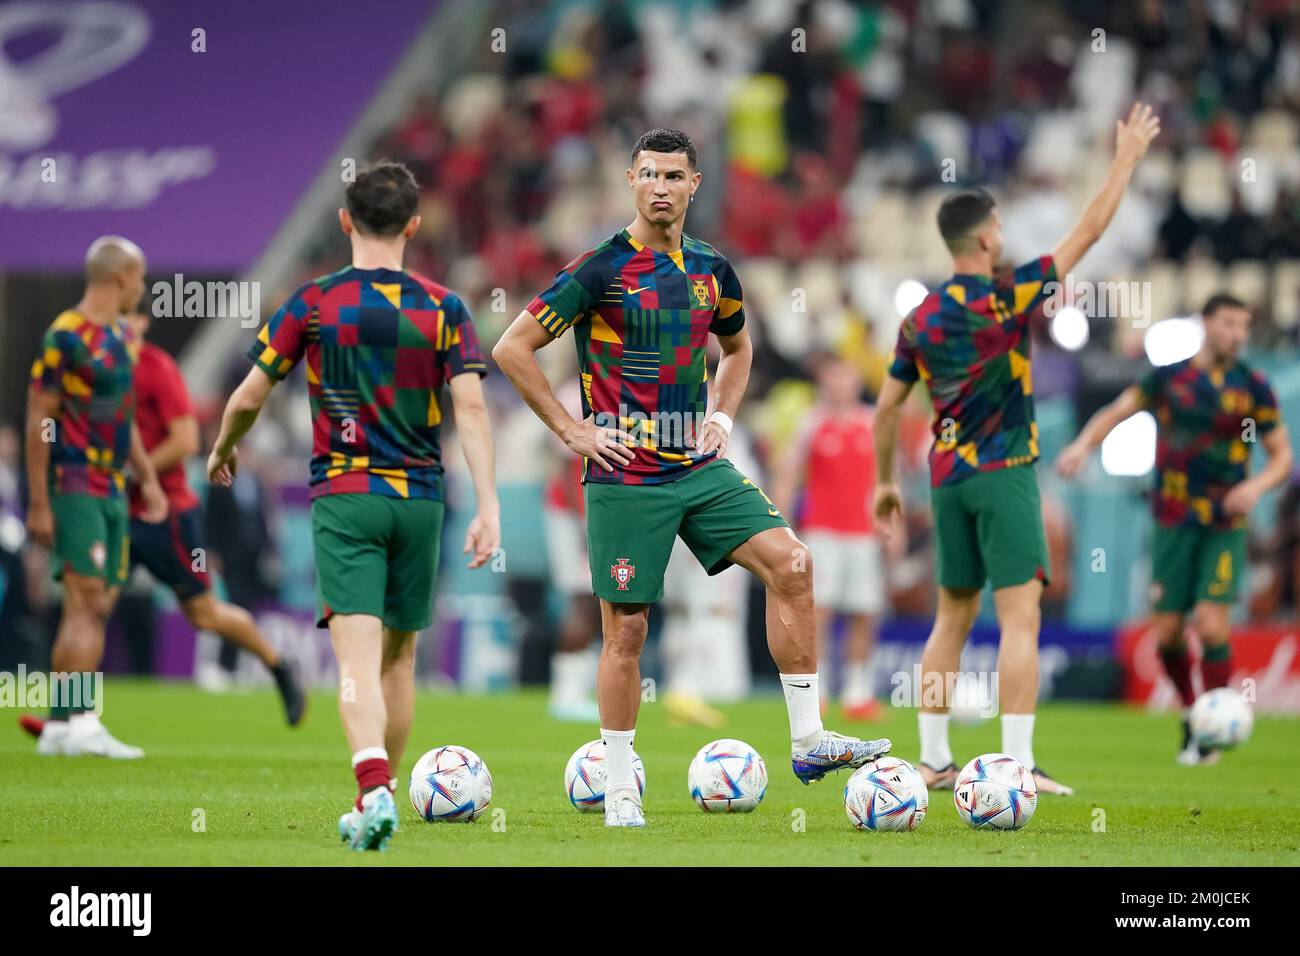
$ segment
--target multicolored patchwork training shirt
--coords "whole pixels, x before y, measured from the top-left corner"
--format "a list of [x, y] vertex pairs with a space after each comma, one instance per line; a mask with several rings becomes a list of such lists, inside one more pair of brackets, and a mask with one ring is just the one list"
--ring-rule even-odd
[[403, 498], [442, 499], [440, 431], [442, 386], [450, 377], [469, 372], [485, 375], [487, 370], [470, 314], [460, 299], [446, 288], [416, 273], [384, 269], [348, 268], [301, 286], [261, 330], [248, 356], [270, 377], [280, 381], [304, 356], [314, 433], [310, 476], [311, 498], [329, 494], [364, 493]]
[[695, 454], [696, 437], [703, 427], [708, 403], [706, 353], [708, 334], [735, 335], [745, 322], [741, 285], [729, 262], [711, 246], [684, 233], [680, 250], [672, 253], [657, 252], [637, 242], [626, 229], [572, 261], [526, 309], [556, 337], [573, 327], [581, 378], [584, 416], [593, 414], [600, 427], [621, 427], [633, 437], [634, 460], [610, 473], [588, 460], [584, 481], [617, 484], [653, 484], [674, 481], [715, 456]]
[[120, 498], [125, 492], [124, 468], [129, 457], [135, 406], [132, 382], [139, 343], [124, 321], [100, 326], [73, 309], [62, 312], [45, 333], [39, 355], [31, 368], [31, 389], [57, 393], [60, 398], [60, 419], [55, 425], [49, 465], [49, 490], [54, 495], [82, 494], [102, 498]]
[[1052, 257], [1045, 256], [1016, 268], [1005, 281], [971, 274], [957, 274], [928, 295], [901, 325], [890, 375], [908, 384], [922, 379], [928, 387], [934, 410], [932, 429], [935, 439], [929, 455], [932, 487], [953, 484], [981, 472], [1032, 463], [1039, 457], [1038, 434], [1032, 393], [1029, 317], [1045, 298], [1048, 285], [1057, 279]]
[[1264, 377], [1239, 360], [1225, 368], [1199, 369], [1191, 359], [1153, 369], [1137, 383], [1147, 406], [1157, 418], [1156, 484], [1153, 505], [1155, 519], [1163, 526], [1197, 525], [1221, 529], [1246, 527], [1247, 516], [1226, 514], [1222, 502], [1229, 489], [1246, 478], [1253, 442], [1278, 426], [1279, 414], [1276, 396]]

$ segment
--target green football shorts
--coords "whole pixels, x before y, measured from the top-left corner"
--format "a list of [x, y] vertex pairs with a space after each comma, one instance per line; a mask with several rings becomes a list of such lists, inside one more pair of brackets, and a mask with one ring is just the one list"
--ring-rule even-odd
[[380, 618], [386, 628], [402, 631], [419, 631], [432, 622], [432, 605], [444, 511], [444, 502], [426, 499], [403, 499], [371, 494], [349, 493], [320, 496], [311, 502], [313, 544], [316, 565], [317, 627], [326, 627], [333, 614], [363, 614]]
[[124, 497], [105, 498], [83, 494], [52, 494], [50, 501], [55, 523], [53, 572], [58, 580], [66, 570], [86, 577], [101, 578], [110, 588], [122, 585], [129, 576], [129, 526], [127, 501]]
[[615, 603], [651, 603], [662, 599], [664, 576], [676, 536], [680, 537], [711, 576], [732, 565], [726, 555], [753, 536], [771, 528], [789, 527], [785, 519], [761, 490], [725, 459], [715, 459], [677, 480], [661, 484], [628, 485], [588, 482], [584, 484], [588, 550], [593, 592], [599, 597]]
[[1166, 613], [1183, 613], [1200, 601], [1232, 603], [1236, 600], [1242, 570], [1246, 562], [1247, 529], [1218, 529], [1201, 526], [1164, 527], [1157, 524], [1153, 530], [1152, 557], [1152, 576], [1155, 594], [1155, 610]]
[[1021, 465], [977, 474], [954, 484], [931, 488], [937, 547], [937, 581], [942, 586], [954, 589], [982, 588], [987, 579], [995, 589], [1019, 585], [1038, 578], [1046, 584], [1051, 577], [1036, 474], [1033, 465]]

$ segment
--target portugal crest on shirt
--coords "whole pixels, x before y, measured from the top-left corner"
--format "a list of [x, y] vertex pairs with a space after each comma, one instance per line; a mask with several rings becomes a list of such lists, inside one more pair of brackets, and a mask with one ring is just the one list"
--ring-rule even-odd
[[617, 590], [624, 591], [629, 590], [629, 583], [635, 576], [635, 566], [629, 563], [629, 558], [618, 558], [616, 564], [610, 566], [610, 575], [617, 583]]
[[695, 307], [698, 309], [707, 309], [711, 307], [709, 281], [706, 279], [691, 279], [691, 290], [695, 300]]

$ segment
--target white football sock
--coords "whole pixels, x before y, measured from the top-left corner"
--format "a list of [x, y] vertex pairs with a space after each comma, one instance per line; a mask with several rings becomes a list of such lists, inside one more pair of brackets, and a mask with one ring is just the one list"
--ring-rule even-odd
[[941, 770], [954, 762], [949, 742], [949, 712], [931, 713], [922, 711], [918, 715], [918, 721], [921, 749], [920, 761], [935, 770]]
[[785, 697], [789, 717], [792, 753], [806, 752], [816, 747], [820, 741], [824, 730], [820, 714], [818, 690], [818, 674], [781, 674], [780, 679]]
[[387, 750], [383, 747], [370, 747], [361, 749], [354, 754], [352, 758], [351, 764], [354, 768], [364, 761], [374, 759], [379, 759], [388, 760]]
[[1035, 766], [1033, 751], [1033, 734], [1035, 714], [1010, 714], [1004, 713], [1001, 718], [1002, 730], [1002, 751], [1022, 763], [1028, 769], [1032, 771]]
[[618, 792], [630, 792], [634, 797], [637, 793], [637, 784], [633, 766], [633, 746], [634, 730], [622, 731], [608, 730], [601, 728], [601, 737], [605, 744], [607, 777], [606, 790], [606, 800], [610, 799]]
[[554, 706], [564, 706], [580, 703], [586, 698], [588, 690], [589, 655], [586, 650], [570, 652], [558, 652], [552, 655], [551, 668], [550, 703]]
[[70, 714], [68, 722], [69, 730], [78, 733], [86, 733], [93, 732], [100, 724], [99, 715], [92, 711], [86, 711]]

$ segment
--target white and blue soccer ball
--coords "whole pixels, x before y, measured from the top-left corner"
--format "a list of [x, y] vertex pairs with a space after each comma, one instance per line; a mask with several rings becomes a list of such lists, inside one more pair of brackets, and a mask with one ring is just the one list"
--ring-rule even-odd
[[[598, 812], [604, 809], [607, 778], [606, 749], [604, 741], [598, 738], [579, 747], [569, 759], [565, 769], [565, 792], [572, 805], [578, 810], [584, 812]], [[644, 795], [646, 781], [645, 771], [640, 757], [633, 751], [633, 766], [639, 794]]]
[[961, 771], [954, 786], [954, 801], [959, 817], [972, 828], [1010, 830], [1021, 829], [1032, 819], [1037, 803], [1037, 789], [1031, 771], [1015, 758], [1003, 753], [990, 753], [974, 758]]
[[467, 748], [449, 745], [435, 748], [427, 752], [417, 762], [410, 777], [409, 796], [417, 814], [427, 822], [471, 822], [481, 815], [490, 803], [493, 789], [492, 778], [487, 766], [479, 756]]
[[1233, 748], [1245, 742], [1250, 737], [1253, 727], [1253, 710], [1238, 690], [1222, 687], [1203, 693], [1194, 703], [1189, 718], [1191, 733], [1196, 744], [1207, 750], [1220, 750]]
[[700, 808], [707, 812], [752, 812], [761, 802], [768, 786], [768, 775], [764, 761], [756, 750], [744, 742], [733, 739], [720, 739], [707, 744], [699, 750], [691, 762], [688, 772], [688, 787], [692, 798]]
[[845, 809], [850, 822], [859, 830], [882, 831], [913, 831], [922, 824], [928, 809], [928, 789], [918, 770], [909, 762], [893, 756], [883, 756], [858, 768], [847, 781], [844, 792]]

